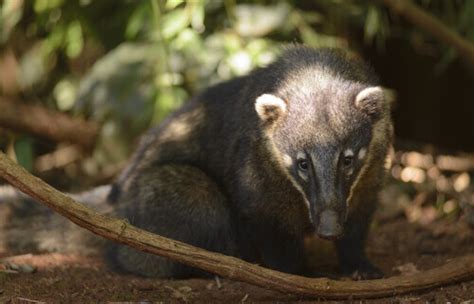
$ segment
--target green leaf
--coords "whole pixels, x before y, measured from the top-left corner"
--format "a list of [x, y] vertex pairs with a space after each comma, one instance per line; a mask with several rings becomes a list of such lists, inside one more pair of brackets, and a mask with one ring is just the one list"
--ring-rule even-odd
[[164, 118], [171, 112], [178, 108], [186, 99], [188, 97], [187, 93], [183, 89], [178, 87], [173, 87], [158, 93], [156, 98], [153, 118], [153, 122], [158, 123]]
[[125, 37], [128, 39], [133, 39], [137, 37], [137, 36], [144, 27], [150, 17], [151, 19], [150, 12], [150, 7], [148, 2], [144, 2], [137, 7], [128, 20], [127, 25], [125, 31]]
[[74, 58], [78, 56], [82, 51], [84, 42], [83, 37], [82, 31], [82, 27], [79, 21], [74, 21], [69, 24], [69, 25], [67, 29], [66, 36], [66, 53], [69, 58]]
[[204, 1], [197, 1], [191, 6], [192, 10], [191, 15], [191, 24], [193, 29], [200, 33], [204, 31], [205, 27], [204, 25], [205, 13]]
[[175, 8], [181, 4], [184, 3], [184, 0], [170, 0], [166, 1], [165, 9], [166, 8], [167, 10], [171, 10]]
[[36, 13], [43, 13], [47, 11], [52, 10], [56, 8], [58, 8], [63, 5], [64, 0], [36, 0], [34, 4], [34, 9]]
[[16, 157], [19, 164], [29, 171], [32, 171], [33, 167], [33, 142], [31, 138], [29, 137], [21, 137], [15, 141], [14, 148]]
[[188, 15], [184, 9], [177, 9], [165, 15], [162, 20], [162, 34], [165, 39], [169, 39], [173, 37], [189, 25], [189, 20]]

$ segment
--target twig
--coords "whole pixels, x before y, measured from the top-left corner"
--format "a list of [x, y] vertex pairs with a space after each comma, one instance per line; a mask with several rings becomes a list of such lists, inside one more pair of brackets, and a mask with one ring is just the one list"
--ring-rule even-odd
[[68, 197], [17, 165], [0, 152], [0, 176], [16, 187], [69, 219], [80, 226], [108, 239], [131, 246], [137, 249], [154, 254], [231, 279], [249, 283], [274, 290], [292, 293], [306, 296], [319, 297], [330, 299], [341, 299], [372, 298], [397, 295], [415, 291], [424, 290], [469, 279], [474, 277], [474, 255], [456, 259], [440, 267], [416, 274], [369, 281], [340, 281], [323, 278], [307, 278], [283, 273], [251, 264], [236, 258], [204, 250], [139, 229], [121, 220], [102, 215]]
[[433, 35], [438, 40], [455, 48], [458, 53], [469, 62], [474, 65], [474, 44], [460, 36], [460, 35], [450, 29], [440, 21], [416, 5], [409, 0], [383, 0], [384, 4], [393, 11], [403, 16], [412, 23]]
[[38, 106], [22, 104], [0, 97], [0, 126], [16, 131], [24, 132], [52, 140], [58, 142], [68, 142], [77, 144], [86, 149], [91, 149], [94, 145], [99, 131], [99, 127], [96, 123], [85, 121], [81, 119], [72, 118], [62, 113], [54, 112]]

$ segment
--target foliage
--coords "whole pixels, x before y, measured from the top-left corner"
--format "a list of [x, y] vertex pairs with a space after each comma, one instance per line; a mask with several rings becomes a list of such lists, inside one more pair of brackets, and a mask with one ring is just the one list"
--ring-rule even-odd
[[[301, 42], [314, 47], [341, 47], [356, 50], [373, 43], [382, 53], [386, 39], [396, 36], [413, 41], [422, 48], [436, 48], [444, 54], [441, 63], [448, 64], [455, 57], [454, 53], [445, 47], [435, 44], [430, 37], [410, 27], [387, 11], [380, 1], [347, 0], [291, 1], [256, 1], [241, 3], [231, 0], [216, 1], [210, 0], [183, 1], [179, 0], [120, 1], [108, 0], [95, 1], [87, 0], [4, 0], [1, 6], [0, 46], [4, 52], [12, 49], [17, 60], [17, 80], [21, 95], [28, 99], [39, 99], [47, 106], [79, 116], [89, 117], [103, 123], [103, 136], [96, 157], [116, 162], [130, 153], [130, 141], [152, 124], [158, 122], [195, 92], [213, 83], [246, 73], [255, 67], [265, 65], [274, 58], [283, 43]], [[474, 2], [465, 0], [461, 1], [419, 0], [418, 3], [470, 39], [474, 39]]]

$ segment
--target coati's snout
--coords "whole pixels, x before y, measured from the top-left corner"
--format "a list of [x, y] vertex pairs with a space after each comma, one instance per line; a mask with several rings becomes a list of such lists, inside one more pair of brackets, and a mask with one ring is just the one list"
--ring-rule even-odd
[[324, 239], [332, 240], [340, 238], [343, 234], [343, 224], [337, 211], [329, 209], [321, 212], [317, 220], [316, 233], [318, 236]]
[[[329, 165], [324, 155], [313, 153], [312, 169], [308, 177], [308, 183], [306, 183], [306, 196], [309, 202], [309, 210], [315, 233], [323, 239], [334, 240], [343, 236], [347, 210], [347, 203], [350, 186], [350, 181], [344, 176], [344, 172], [338, 169], [338, 164], [335, 168]], [[328, 153], [328, 158], [333, 153]]]

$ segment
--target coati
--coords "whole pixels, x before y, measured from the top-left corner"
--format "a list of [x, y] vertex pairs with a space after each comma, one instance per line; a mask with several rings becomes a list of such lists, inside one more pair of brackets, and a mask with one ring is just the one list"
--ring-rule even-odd
[[[383, 274], [368, 261], [363, 248], [384, 176], [384, 164], [392, 132], [389, 106], [373, 70], [339, 50], [294, 46], [287, 49], [275, 62], [248, 75], [215, 85], [193, 98], [179, 110], [145, 135], [127, 168], [113, 185], [108, 201], [116, 207], [116, 216], [128, 219], [132, 224], [155, 233], [213, 251], [235, 256], [281, 271], [299, 274], [307, 274], [304, 237], [314, 235], [334, 241], [342, 270], [364, 279], [378, 278]], [[131, 248], [113, 244], [107, 251], [115, 266], [127, 271], [147, 276], [164, 277], [181, 277], [197, 274], [196, 270]]]

